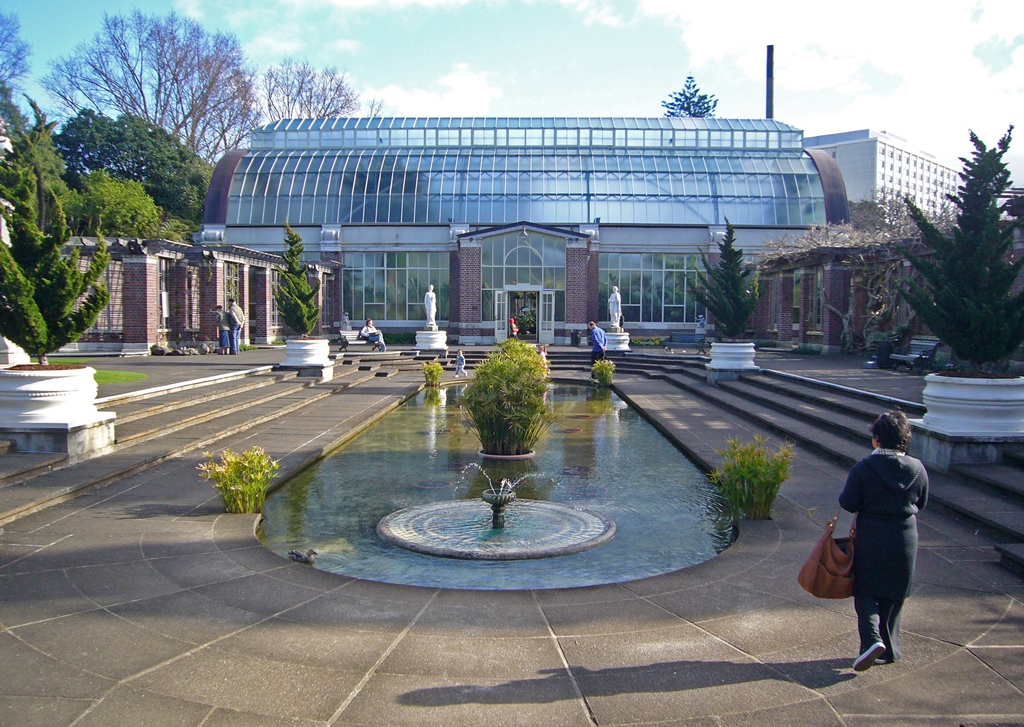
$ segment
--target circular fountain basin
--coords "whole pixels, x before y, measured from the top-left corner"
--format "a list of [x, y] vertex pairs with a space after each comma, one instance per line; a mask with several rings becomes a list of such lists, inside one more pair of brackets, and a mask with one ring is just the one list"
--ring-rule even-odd
[[547, 558], [580, 552], [606, 543], [614, 537], [616, 529], [614, 522], [601, 514], [582, 508], [532, 500], [519, 500], [505, 511], [506, 527], [501, 529], [491, 529], [491, 508], [481, 501], [441, 502], [407, 508], [384, 517], [377, 525], [377, 532], [384, 539], [405, 549], [431, 555], [470, 560], [521, 560]]

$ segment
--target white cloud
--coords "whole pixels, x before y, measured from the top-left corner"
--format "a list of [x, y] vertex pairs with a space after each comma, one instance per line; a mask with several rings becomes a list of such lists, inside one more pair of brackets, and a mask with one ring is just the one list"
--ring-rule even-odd
[[393, 84], [380, 88], [367, 88], [360, 94], [365, 98], [380, 99], [384, 104], [384, 111], [387, 115], [400, 116], [479, 116], [488, 114], [493, 101], [502, 95], [501, 89], [491, 79], [489, 74], [473, 70], [464, 64], [456, 64], [451, 72], [439, 78], [429, 88], [409, 88], [400, 84]]
[[610, 0], [557, 0], [562, 4], [574, 10], [582, 16], [585, 24], [597, 24], [612, 27], [621, 27], [627, 24], [622, 14], [617, 11], [615, 3]]

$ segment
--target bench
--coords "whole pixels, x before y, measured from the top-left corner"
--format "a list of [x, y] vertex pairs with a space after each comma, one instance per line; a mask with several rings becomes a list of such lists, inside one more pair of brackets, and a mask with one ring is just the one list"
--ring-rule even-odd
[[925, 367], [931, 367], [940, 344], [940, 341], [928, 339], [912, 339], [908, 346], [897, 349], [896, 353], [890, 354], [889, 359], [892, 369], [896, 370], [902, 365], [907, 367], [908, 371], [924, 372]]
[[668, 340], [668, 345], [691, 346], [695, 346], [697, 349], [696, 354], [706, 354], [707, 350], [706, 345], [706, 333], [678, 331], [672, 333]]

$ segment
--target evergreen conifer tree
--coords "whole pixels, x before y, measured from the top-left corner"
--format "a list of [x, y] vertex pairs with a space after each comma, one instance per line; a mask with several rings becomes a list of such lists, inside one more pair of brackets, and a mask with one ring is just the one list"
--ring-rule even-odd
[[908, 280], [900, 291], [928, 328], [952, 349], [957, 358], [970, 363], [973, 371], [978, 372], [988, 365], [1006, 358], [1024, 342], [1024, 290], [1013, 294], [1013, 286], [1024, 264], [1024, 257], [1012, 263], [1009, 256], [1019, 220], [1003, 219], [1000, 197], [1010, 187], [1010, 174], [1003, 159], [1011, 140], [1012, 126], [991, 150], [971, 131], [970, 138], [975, 150], [969, 159], [964, 159], [958, 194], [947, 196], [957, 210], [956, 224], [949, 236], [942, 234], [908, 198], [910, 213], [921, 232], [923, 240], [934, 253], [928, 258], [904, 251], [923, 280]]
[[733, 226], [727, 220], [727, 231], [725, 239], [718, 243], [720, 258], [712, 268], [705, 254], [701, 254], [704, 271], [696, 271], [697, 284], [693, 293], [712, 315], [717, 329], [727, 338], [737, 338], [745, 332], [748, 320], [756, 308], [759, 297], [758, 277], [756, 271], [744, 268], [742, 250], [735, 247], [735, 234]]
[[[62, 255], [62, 247], [69, 237], [62, 209], [57, 199], [45, 185], [38, 163], [32, 156], [32, 146], [43, 140], [17, 134], [10, 157], [0, 161], [0, 197], [6, 204], [0, 203], [10, 233], [10, 246], [0, 243], [0, 334], [22, 347], [29, 355], [37, 357], [40, 364], [47, 365], [47, 354], [77, 339], [92, 326], [109, 299], [108, 289], [98, 281], [110, 260], [102, 241], [86, 267], [81, 267], [77, 248], [67, 256]], [[50, 133], [44, 120], [32, 132]], [[46, 235], [40, 228], [40, 218], [45, 219], [51, 232]], [[40, 211], [45, 208], [49, 210], [44, 216]]]
[[287, 247], [283, 256], [287, 265], [286, 269], [280, 272], [279, 284], [275, 293], [279, 314], [289, 328], [304, 337], [316, 329], [320, 316], [320, 308], [316, 303], [320, 286], [318, 281], [314, 286], [310, 284], [307, 274], [307, 266], [301, 259], [304, 247], [302, 238], [286, 223], [285, 243]]
[[672, 92], [668, 100], [662, 102], [666, 117], [681, 117], [694, 118], [713, 117], [717, 106], [718, 101], [714, 95], [701, 94], [692, 73], [687, 78], [681, 91]]

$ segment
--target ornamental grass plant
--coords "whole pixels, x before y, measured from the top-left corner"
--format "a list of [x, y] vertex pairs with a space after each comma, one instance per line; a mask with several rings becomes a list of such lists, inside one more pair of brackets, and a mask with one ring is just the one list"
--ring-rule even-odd
[[773, 452], [766, 444], [765, 438], [756, 434], [752, 442], [742, 443], [737, 438], [727, 439], [727, 448], [716, 451], [723, 459], [722, 465], [709, 475], [727, 502], [735, 523], [742, 517], [754, 520], [770, 519], [773, 505], [782, 483], [788, 478], [791, 460], [794, 450], [790, 442]]
[[615, 364], [607, 360], [601, 360], [594, 363], [592, 367], [591, 375], [594, 381], [599, 385], [603, 387], [610, 387], [612, 383], [615, 369]]
[[432, 361], [424, 363], [423, 368], [426, 386], [431, 387], [436, 387], [440, 385], [443, 373], [443, 368], [440, 363]]
[[270, 484], [276, 475], [280, 465], [262, 447], [254, 446], [239, 454], [227, 448], [223, 451], [218, 462], [213, 453], [205, 452], [206, 461], [197, 467], [203, 479], [210, 481], [219, 494], [228, 513], [261, 513]]
[[533, 346], [516, 339], [507, 339], [477, 367], [472, 382], [468, 384], [462, 396], [461, 406], [469, 428], [479, 437], [483, 453], [504, 456], [529, 454], [550, 424], [553, 417], [546, 404], [545, 397], [549, 381], [544, 362]]

